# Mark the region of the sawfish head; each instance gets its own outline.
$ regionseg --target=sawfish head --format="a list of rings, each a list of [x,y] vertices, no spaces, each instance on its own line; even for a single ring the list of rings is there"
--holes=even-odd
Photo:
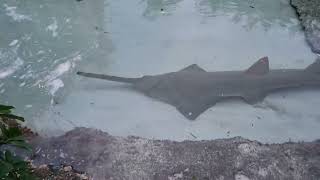
[[[184,95],[183,90],[187,84],[181,84],[178,82],[182,79],[190,77],[192,78],[195,74],[202,74],[207,72],[195,64],[193,64],[176,72],[172,72],[159,75],[151,76],[143,76],[138,82],[134,83],[134,87],[139,91],[144,93],[146,95],[155,99],[165,102],[174,106],[184,115],[189,119],[193,117],[190,116],[190,109],[195,110],[194,106],[188,106],[187,104],[193,101]],[[200,106],[196,109],[201,108]],[[192,85],[192,83],[188,85]]]
[[[155,89],[160,87],[162,83],[163,84],[165,84],[169,85],[165,82],[171,81],[170,80],[175,78],[177,74],[178,74],[181,72],[207,72],[201,68],[198,65],[194,64],[193,64],[189,66],[180,70],[180,71],[162,74],[163,75],[153,75],[155,76],[148,75],[144,76],[141,78],[135,83],[134,84],[135,87],[141,91],[146,92],[152,90],[152,89],[155,90]],[[164,91],[165,89],[164,90],[162,86],[161,90]]]

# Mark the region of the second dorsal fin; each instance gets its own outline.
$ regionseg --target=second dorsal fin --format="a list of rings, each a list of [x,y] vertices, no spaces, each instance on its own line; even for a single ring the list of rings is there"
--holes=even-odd
[[[196,64],[193,64],[179,71],[192,71],[203,72],[207,72],[205,70],[201,68]]]
[[[268,57],[264,57],[260,59],[250,67],[250,68],[245,71],[245,73],[249,74],[258,75],[263,75],[268,73],[269,71],[269,62]]]

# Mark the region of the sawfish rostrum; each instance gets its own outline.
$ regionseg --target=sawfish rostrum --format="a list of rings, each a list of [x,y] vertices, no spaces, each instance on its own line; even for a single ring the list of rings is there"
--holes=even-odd
[[[173,72],[159,75],[149,76],[144,76],[140,78],[126,78],[99,74],[79,72],[77,74],[82,76],[132,84],[134,88],[148,96],[172,105],[188,119],[193,120],[197,118],[202,113],[220,101],[230,98],[242,98],[246,103],[253,104],[263,100],[268,93],[278,90],[290,88],[294,88],[308,86],[320,86],[320,60],[316,61],[305,69],[283,69],[269,70],[269,62],[267,57],[263,57],[246,70],[242,71],[231,71],[209,72],[206,71],[195,64],[189,66],[177,72]]]

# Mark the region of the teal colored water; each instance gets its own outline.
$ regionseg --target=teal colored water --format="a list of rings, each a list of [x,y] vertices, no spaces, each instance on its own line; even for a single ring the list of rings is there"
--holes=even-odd
[[[285,92],[271,95],[258,107],[253,107],[240,101],[233,101],[220,103],[204,113],[195,121],[188,121],[171,106],[144,96],[121,84],[81,78],[74,74],[78,70],[132,77],[176,71],[194,63],[209,71],[246,69],[260,57],[269,56],[271,68],[304,68],[316,59],[316,55],[312,53],[305,41],[304,35],[294,12],[287,0],[226,1],[220,0],[135,0],[127,1],[123,0],[111,1],[106,0],[86,1],[62,1],[36,0],[32,1],[2,0],[0,7],[0,102],[16,105],[18,113],[27,117],[29,126],[46,135],[57,135],[76,126],[94,127],[119,136],[135,135],[152,138],[183,140],[188,139],[197,140],[241,136],[266,142],[281,142],[289,140],[311,140],[319,138],[320,114],[317,110],[320,100],[313,98],[320,95],[320,91],[314,90]]]

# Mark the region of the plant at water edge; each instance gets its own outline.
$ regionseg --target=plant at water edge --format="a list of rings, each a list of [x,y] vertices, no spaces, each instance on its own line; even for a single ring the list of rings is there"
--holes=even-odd
[[[31,150],[30,144],[27,144],[23,137],[23,134],[20,128],[18,121],[24,122],[24,118],[13,114],[12,113],[13,106],[0,105],[0,146],[5,145],[12,145],[24,149]],[[0,151],[0,180],[32,180],[36,179],[32,174],[29,164],[18,156],[14,156],[9,150]]]
[[[25,141],[22,135],[22,133],[19,127],[18,121],[24,122],[24,118],[19,116],[13,115],[12,112],[13,106],[10,106],[0,105],[0,146],[4,144],[9,144],[22,148],[26,149],[30,149],[30,147]],[[11,125],[14,124],[13,126]]]
[[[18,157],[13,155],[10,151],[6,150],[0,156],[0,179],[3,180],[33,180],[36,178],[32,175],[29,164],[25,161]]]

